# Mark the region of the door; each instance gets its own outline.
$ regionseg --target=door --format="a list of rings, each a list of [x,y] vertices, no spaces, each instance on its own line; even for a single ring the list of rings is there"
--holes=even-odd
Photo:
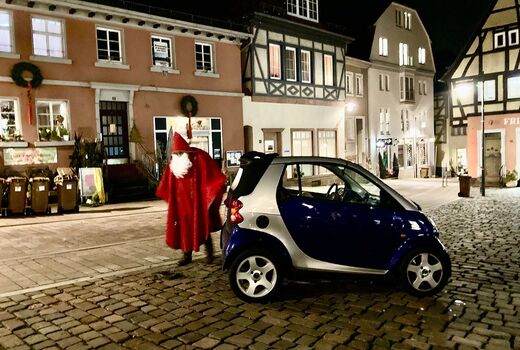
[[[500,178],[500,169],[502,165],[501,134],[498,132],[491,132],[485,134],[485,163],[486,179],[486,183],[498,183]]]
[[[337,165],[298,164],[287,167],[278,196],[281,216],[294,241],[305,254],[318,260],[347,266],[380,269],[387,269],[391,258],[401,242],[394,220],[400,220],[394,211],[381,206],[380,189],[362,175],[350,169]],[[309,177],[297,169],[313,166],[317,175]]]
[[[104,150],[108,159],[128,159],[129,155],[128,127],[127,104],[126,102],[105,101],[100,101],[100,124]]]

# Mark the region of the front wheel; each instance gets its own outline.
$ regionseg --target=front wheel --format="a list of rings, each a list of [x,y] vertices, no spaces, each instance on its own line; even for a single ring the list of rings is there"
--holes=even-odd
[[[447,283],[450,273],[450,266],[449,257],[444,253],[438,252],[434,252],[424,249],[417,249],[410,253],[403,259],[400,270],[400,279],[405,288],[412,294],[419,296],[428,296],[433,295],[442,290]]]
[[[243,251],[233,262],[230,268],[229,277],[231,288],[238,297],[247,302],[264,302],[270,299],[276,292],[279,288],[283,279],[281,267],[278,259],[272,254],[264,250],[258,249]]]

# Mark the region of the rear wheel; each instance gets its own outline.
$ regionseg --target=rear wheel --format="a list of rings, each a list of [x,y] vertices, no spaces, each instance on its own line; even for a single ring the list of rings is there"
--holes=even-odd
[[[433,295],[443,289],[447,282],[450,272],[450,267],[449,258],[445,253],[435,252],[425,249],[418,249],[409,253],[402,261],[400,271],[400,277],[401,281],[407,290],[412,294],[419,296],[428,296]]]
[[[235,259],[231,265],[229,275],[230,284],[235,294],[244,301],[251,302],[264,302],[270,299],[278,290],[283,280],[281,266],[276,256],[262,249],[255,249],[243,252]]]

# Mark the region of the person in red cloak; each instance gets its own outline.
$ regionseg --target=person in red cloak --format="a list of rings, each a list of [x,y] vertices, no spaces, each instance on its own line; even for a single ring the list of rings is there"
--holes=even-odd
[[[156,192],[157,196],[168,203],[168,210],[166,228],[166,244],[173,249],[181,249],[183,253],[182,259],[178,263],[179,267],[188,264],[192,261],[192,251],[199,251],[199,247],[204,243],[206,249],[207,261],[211,262],[213,258],[213,249],[210,232],[220,229],[222,225],[219,209],[224,191],[226,178],[210,155],[201,149],[190,147],[180,134],[175,133],[173,139],[171,162],[166,167]]]

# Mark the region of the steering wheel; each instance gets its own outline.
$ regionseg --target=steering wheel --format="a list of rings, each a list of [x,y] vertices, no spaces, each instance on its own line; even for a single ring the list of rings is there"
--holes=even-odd
[[[338,199],[338,194],[339,188],[338,184],[334,183],[329,187],[329,188],[326,194],[326,198],[331,200],[335,200]]]

